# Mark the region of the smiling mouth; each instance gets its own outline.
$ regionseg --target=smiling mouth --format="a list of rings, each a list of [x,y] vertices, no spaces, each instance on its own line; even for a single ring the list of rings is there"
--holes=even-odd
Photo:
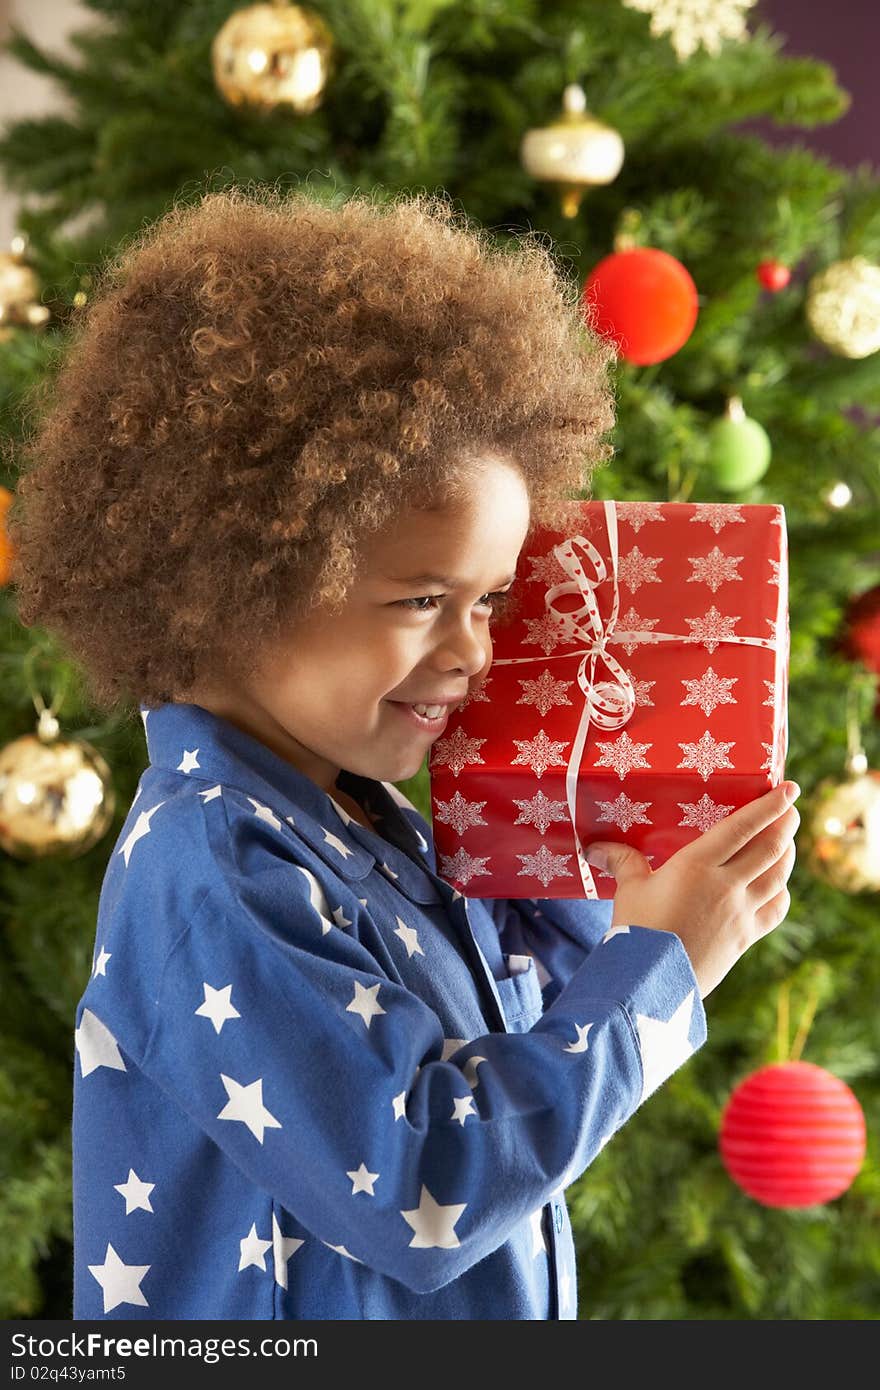
[[[439,716],[432,718],[419,714],[411,704],[391,700],[387,702],[396,708],[417,727],[429,732],[439,733],[444,728],[449,716],[451,706],[445,706]]]

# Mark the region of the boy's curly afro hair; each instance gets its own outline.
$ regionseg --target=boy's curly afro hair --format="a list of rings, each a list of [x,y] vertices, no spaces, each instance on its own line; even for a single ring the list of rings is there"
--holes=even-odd
[[[358,569],[358,539],[390,523],[401,507],[441,505],[469,478],[481,450],[500,454],[520,469],[530,497],[532,526],[560,524],[559,504],[587,492],[592,469],[614,452],[601,438],[615,422],[609,372],[616,351],[584,321],[577,288],[535,232],[521,233],[504,247],[456,211],[444,194],[351,195],[335,206],[300,185],[293,191],[254,185],[201,194],[198,204],[178,203],[122,247],[99,275],[95,294],[71,338],[50,393],[45,384],[35,432],[23,445],[17,496],[7,516],[20,621],[56,632],[82,667],[96,705],[106,710],[182,698],[200,680],[235,679],[257,662],[262,647],[315,604],[341,605]]]

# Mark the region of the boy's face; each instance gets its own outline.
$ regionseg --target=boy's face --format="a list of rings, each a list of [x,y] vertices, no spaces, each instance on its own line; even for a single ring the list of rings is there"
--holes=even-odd
[[[444,729],[420,726],[405,705],[449,701],[449,711],[486,677],[492,658],[490,593],[508,589],[529,527],[529,496],[518,470],[493,455],[481,459],[465,497],[439,510],[411,510],[361,546],[359,576],[338,614],[317,607],[270,650],[245,688],[193,692],[190,698],[249,732],[332,795],[340,767],[376,780],[402,781],[417,773],[429,748]],[[443,576],[455,584],[418,580],[423,575]]]

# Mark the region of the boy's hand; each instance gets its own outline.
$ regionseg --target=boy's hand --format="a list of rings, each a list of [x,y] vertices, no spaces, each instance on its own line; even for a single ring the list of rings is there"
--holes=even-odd
[[[653,871],[642,853],[627,845],[601,842],[607,861],[600,864],[618,881],[611,925],[636,925],[673,932],[682,939],[704,999],[755,941],[782,923],[791,902],[786,885],[797,856],[793,840],[801,817],[792,803],[801,790],[794,783],[784,783],[725,817],[699,838],[672,855],[658,870]],[[590,861],[592,845],[585,850]]]

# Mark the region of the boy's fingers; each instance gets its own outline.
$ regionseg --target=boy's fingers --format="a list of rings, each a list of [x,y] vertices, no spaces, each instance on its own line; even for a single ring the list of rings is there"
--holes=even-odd
[[[723,865],[765,828],[777,820],[801,792],[796,783],[784,783],[729,815],[706,832],[694,845],[699,845],[702,854],[708,854],[713,865]]]
[[[792,839],[780,857],[771,861],[763,870],[758,872],[749,882],[748,887],[752,901],[759,907],[776,896],[787,882],[793,870],[796,859],[796,845]]]

